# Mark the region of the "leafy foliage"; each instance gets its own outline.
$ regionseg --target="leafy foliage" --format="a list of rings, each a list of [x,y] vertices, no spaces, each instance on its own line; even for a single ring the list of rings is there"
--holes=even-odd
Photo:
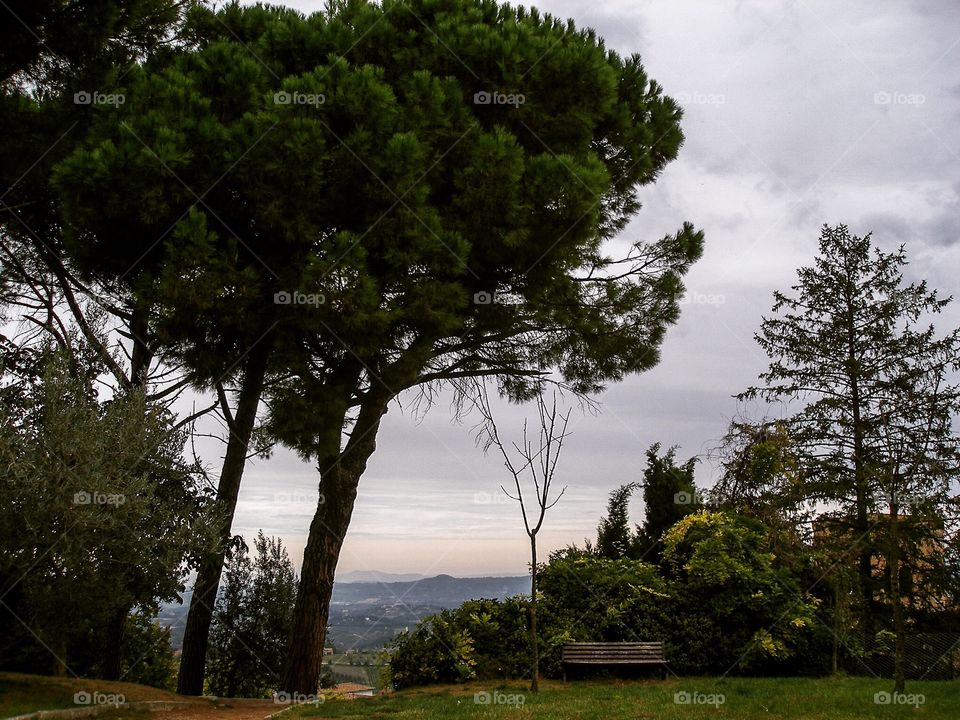
[[[960,328],[940,336],[931,320],[951,302],[922,282],[906,283],[904,276],[907,259],[903,246],[889,253],[875,247],[869,234],[858,238],[842,225],[822,228],[819,253],[812,266],[801,268],[792,294],[775,293],[774,316],[765,318],[756,339],[770,358],[769,368],[759,376],[764,385],[748,389],[739,398],[792,403],[790,417],[784,422],[796,456],[797,473],[784,502],[830,503],[829,532],[821,532],[822,550],[836,550],[835,562],[852,562],[847,547],[852,544],[859,589],[859,629],[869,649],[875,635],[881,596],[889,598],[897,638],[896,690],[903,691],[906,617],[900,580],[925,571],[924,561],[905,564],[907,532],[928,542],[932,559],[941,554],[943,530],[949,516],[955,516],[950,486],[960,477],[960,442],[953,427],[960,410],[960,387],[952,378],[960,364]],[[875,568],[879,556],[888,570],[886,579]],[[835,574],[835,590],[842,591],[841,574]],[[837,612],[847,605],[837,597]]]
[[[629,555],[635,540],[634,535],[630,527],[628,505],[630,497],[639,486],[637,483],[628,483],[621,486],[612,492],[608,500],[606,517],[602,518],[597,530],[597,538],[594,550],[599,556],[611,559],[619,559]]]
[[[702,253],[703,235],[687,222],[675,233],[653,241],[635,240],[621,257],[604,246],[639,210],[637,195],[679,153],[681,108],[648,77],[638,56],[620,57],[590,31],[539,13],[486,0],[340,1],[308,17],[283,8],[230,4],[191,15],[192,48],[157,55],[123,75],[125,104],[98,114],[83,146],[58,165],[55,181],[62,197],[67,252],[84,277],[121,286],[146,308],[166,351],[189,367],[197,386],[235,377],[248,349],[270,350],[269,433],[331,471],[311,548],[333,558],[349,523],[356,481],[375,445],[376,426],[358,432],[349,463],[340,463],[344,430],[381,416],[393,396],[414,385],[496,376],[502,395],[528,400],[551,368],[576,392],[589,393],[656,364],[666,329],[678,319],[683,276]],[[302,572],[304,590],[290,663],[313,664],[323,635],[323,617],[333,583],[333,566],[306,555]],[[524,103],[483,102],[484,93],[524,95]],[[316,682],[310,667],[288,689],[308,690]],[[324,302],[277,302],[301,294]],[[515,304],[481,301],[493,296],[515,298]]]
[[[664,539],[664,560],[673,577],[671,585],[676,602],[674,616],[678,631],[674,639],[679,654],[678,663],[691,671],[727,672],[733,668],[770,673],[793,668],[788,661],[799,659],[820,631],[814,615],[820,601],[802,591],[797,577],[778,564],[776,556],[769,551],[769,531],[757,520],[721,512],[703,512],[687,516],[668,531]]]
[[[664,574],[658,566],[629,558],[607,559],[588,550],[571,548],[555,553],[540,571],[541,607],[540,642],[544,648],[543,675],[557,677],[561,671],[560,650],[566,642],[664,641],[669,666],[679,674],[714,673],[784,674],[825,672],[828,655],[828,637],[815,616],[820,600],[803,593],[792,566],[783,567],[769,550],[776,533],[755,519],[721,512],[690,513],[667,531],[664,537]],[[391,661],[395,687],[498,677],[524,677],[522,602],[516,599],[501,603],[481,601],[425,619],[412,633],[399,637]]]
[[[99,0],[77,3],[66,0],[32,0],[4,4],[0,16],[6,29],[0,52],[0,83],[37,88],[47,92],[100,76],[152,51],[175,34],[178,22],[192,3],[172,0]]]
[[[576,553],[556,554],[542,571],[542,586],[544,597],[544,624],[550,627],[547,643],[557,649],[566,641],[646,641],[664,639],[669,588],[654,566],[643,562],[624,558],[615,560]]]
[[[152,613],[140,609],[128,616],[123,639],[123,655],[124,659],[121,676],[126,681],[171,690],[175,690],[177,661],[173,653],[170,628],[164,627],[154,618]]]
[[[923,282],[906,284],[902,273],[907,261],[903,248],[887,254],[873,246],[870,236],[855,237],[843,226],[822,228],[820,253],[812,267],[800,268],[793,296],[775,292],[774,316],[765,319],[757,340],[770,358],[770,368],[760,376],[765,385],[748,389],[739,397],[799,402],[797,410],[781,427],[780,433],[788,432],[799,460],[805,498],[838,503],[847,514],[862,523],[865,514],[885,506],[884,482],[890,462],[897,459],[893,440],[927,453],[928,459],[917,466],[929,486],[916,490],[933,497],[960,469],[956,439],[951,437],[950,415],[960,409],[957,389],[943,377],[960,362],[960,329],[939,338],[933,326],[924,324],[949,303]],[[925,442],[917,435],[928,426],[917,418],[933,422],[938,434]]]
[[[695,457],[680,466],[676,465],[675,446],[660,456],[660,444],[656,443],[647,450],[643,481],[625,484],[610,493],[606,514],[598,525],[596,544],[587,543],[586,550],[600,557],[615,560],[625,558],[639,559],[656,564],[660,562],[662,551],[662,535],[670,527],[686,515],[699,510],[702,501],[694,479]],[[634,530],[630,528],[628,501],[636,491],[642,488],[645,508],[645,521]]]
[[[155,610],[159,601],[173,600],[182,589],[189,559],[207,539],[209,498],[196,469],[183,460],[184,430],[173,431],[171,416],[136,393],[99,401],[93,386],[97,365],[85,362],[80,338],[73,338],[77,354],[54,351],[27,353],[27,361],[7,365],[5,396],[15,402],[0,407],[0,462],[5,480],[0,486],[0,586],[5,597],[4,610],[12,615],[3,622],[18,632],[7,638],[3,658],[20,657],[14,664],[45,670],[97,672],[97,659],[84,663],[90,647],[100,647],[112,620],[122,621],[134,606]],[[57,660],[55,666],[37,667],[28,657],[37,643],[51,648]],[[34,634],[24,634],[22,620]]]
[[[662,553],[662,536],[672,526],[684,517],[700,508],[702,501],[694,480],[695,458],[691,458],[682,465],[678,465],[675,458],[676,448],[671,446],[661,457],[659,442],[647,450],[647,463],[642,484],[645,509],[644,522],[635,539],[633,556],[658,564]]]
[[[251,559],[247,547],[241,544],[227,563],[224,582],[216,605],[207,660],[209,691],[215,695],[229,697],[265,697],[278,688],[278,679],[291,629],[293,608],[297,589],[297,580],[286,550],[279,539],[268,538],[260,531],[254,542],[255,556]]]
[[[458,611],[445,610],[421,621],[413,631],[401,633],[394,641],[390,667],[390,681],[396,689],[425,684],[461,682],[477,678],[476,651],[472,637],[464,622],[469,620],[469,616],[460,615]],[[476,624],[481,626],[481,631],[492,629],[494,622],[488,613],[478,616]]]
[[[528,603],[524,597],[519,596],[500,600],[484,599],[467,601],[457,608],[425,619],[412,632],[402,633],[395,639],[390,660],[389,681],[397,688],[440,682],[457,682],[470,679],[504,679],[530,676],[530,638],[527,623]],[[559,666],[555,648],[549,648],[541,666],[546,675],[555,675]],[[542,648],[547,640],[541,626],[539,638]]]

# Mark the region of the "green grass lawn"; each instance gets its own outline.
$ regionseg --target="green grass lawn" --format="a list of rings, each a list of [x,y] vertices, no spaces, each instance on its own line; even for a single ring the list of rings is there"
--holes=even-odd
[[[956,720],[960,717],[960,682],[907,682],[907,694],[920,694],[924,697],[911,698],[917,705],[876,705],[875,692],[891,691],[891,682],[860,678],[806,679],[683,678],[664,681],[589,680],[571,683],[545,682],[537,696],[528,693],[526,685],[518,683],[444,686],[399,692],[370,699],[332,700],[316,706],[297,707],[284,714],[281,719],[324,717],[389,720],[491,718],[562,720],[688,720],[729,718],[739,720],[793,718],[805,720],[860,720],[866,718],[914,718]],[[691,693],[676,698],[690,703],[675,703],[675,693]]]
[[[183,701],[182,697],[170,692],[131,683],[78,679],[66,677],[59,678],[15,673],[0,673],[0,719],[37,711],[80,707],[73,698],[77,692],[100,693],[107,695],[122,696],[127,701],[164,700]],[[125,710],[125,716],[132,716],[133,711]],[[148,718],[150,712],[138,713],[137,717],[141,714]]]

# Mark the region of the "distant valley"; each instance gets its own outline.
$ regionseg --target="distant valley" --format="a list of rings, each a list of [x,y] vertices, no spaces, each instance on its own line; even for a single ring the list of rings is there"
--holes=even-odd
[[[414,626],[421,618],[444,609],[452,609],[467,600],[484,598],[499,599],[529,592],[529,577],[521,576],[461,578],[445,575],[424,578],[415,574],[395,574],[372,571],[346,573],[335,582],[331,603],[327,644],[336,647],[338,651],[375,649],[386,645],[398,631]],[[164,625],[171,627],[173,646],[178,649],[181,645],[191,593],[183,593],[183,604],[164,604],[158,617]]]

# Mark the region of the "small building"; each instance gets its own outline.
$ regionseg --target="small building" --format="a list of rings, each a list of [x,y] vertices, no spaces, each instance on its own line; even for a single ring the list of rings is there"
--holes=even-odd
[[[334,654],[334,648],[332,647],[324,647],[323,650],[323,655],[326,656],[330,656]]]

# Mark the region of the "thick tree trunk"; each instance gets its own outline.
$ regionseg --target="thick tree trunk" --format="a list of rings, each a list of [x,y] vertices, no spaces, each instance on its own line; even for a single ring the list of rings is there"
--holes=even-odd
[[[120,680],[122,657],[122,647],[124,638],[126,621],[131,607],[125,604],[122,608],[117,609],[107,620],[104,636],[104,643],[101,655],[100,677],[105,680]]]
[[[536,533],[532,533],[530,537],[531,547],[531,592],[530,615],[530,635],[532,658],[531,672],[532,676],[531,685],[531,692],[538,693],[539,673],[539,655],[537,633],[537,556]]]
[[[52,674],[57,677],[66,677],[69,671],[67,661],[67,647],[66,632],[63,627],[58,627],[50,644],[53,650]]]
[[[217,592],[223,568],[226,546],[231,538],[231,529],[241,481],[266,374],[269,347],[265,339],[250,351],[248,356],[219,481],[216,506],[220,514],[220,547],[204,558],[199,567],[186,624],[178,680],[178,693],[186,695],[201,695],[203,691],[207,646]]]
[[[376,446],[376,435],[381,418],[386,411],[386,398],[379,398],[363,405],[343,453],[339,453],[339,436],[336,451],[332,447],[317,464],[321,475],[319,503],[311,524],[303,562],[282,686],[286,692],[313,696],[318,691],[335,569],[352,514],[360,478]]]

